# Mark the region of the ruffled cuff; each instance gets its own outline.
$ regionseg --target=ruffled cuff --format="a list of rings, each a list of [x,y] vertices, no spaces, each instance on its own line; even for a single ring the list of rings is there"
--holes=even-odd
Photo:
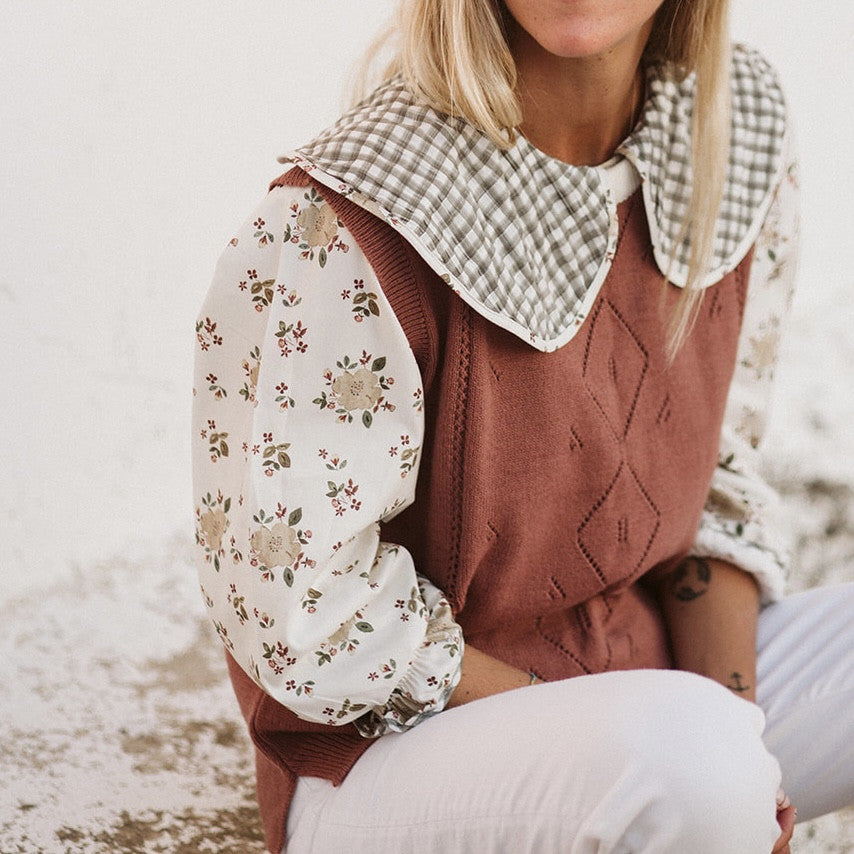
[[[725,519],[706,509],[703,515],[696,539],[691,552],[693,556],[719,559],[732,564],[754,576],[760,591],[762,605],[776,601],[784,595],[788,562],[788,549],[777,544],[773,547],[767,544],[767,533],[759,522]]]
[[[401,681],[394,689],[388,701],[353,722],[362,737],[371,738],[390,732],[403,732],[443,709],[460,680],[464,642],[461,628],[455,621],[449,604],[442,593],[431,582],[419,575],[418,586],[428,612],[428,623],[426,635]]]

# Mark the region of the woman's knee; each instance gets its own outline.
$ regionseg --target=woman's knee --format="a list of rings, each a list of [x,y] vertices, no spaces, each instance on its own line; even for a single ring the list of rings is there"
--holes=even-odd
[[[688,673],[662,683],[662,696],[647,712],[658,716],[641,729],[637,751],[645,768],[639,772],[649,787],[647,808],[656,819],[660,841],[655,851],[768,852],[776,838],[775,795],[780,779],[779,765],[762,744],[764,716],[758,707],[731,694],[728,690],[710,680]]]

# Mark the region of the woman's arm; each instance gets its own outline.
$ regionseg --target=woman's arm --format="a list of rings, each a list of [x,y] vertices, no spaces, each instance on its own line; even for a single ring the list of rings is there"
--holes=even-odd
[[[784,149],[785,161],[782,177],[755,243],[738,350],[721,432],[718,465],[713,474],[706,503],[691,555],[736,566],[754,576],[763,602],[773,601],[784,593],[787,533],[780,521],[778,495],[766,484],[761,470],[760,449],[768,422],[779,345],[791,302],[798,255],[799,232],[797,171],[790,138]]]
[[[380,540],[380,523],[413,502],[424,427],[420,373],[405,336],[365,257],[329,207],[310,187],[282,187],[272,190],[224,252],[197,324],[193,456],[198,574],[211,619],[230,654],[261,688],[303,719],[336,725],[354,722],[365,736],[406,727],[441,709],[459,679],[462,634],[441,591],[419,574],[407,549]]]
[[[690,557],[669,572],[653,580],[669,632],[676,668],[704,675],[719,682],[743,698],[755,702],[756,694],[756,628],[759,603],[759,591],[753,576],[723,561]]]
[[[460,681],[447,703],[447,707],[457,706],[503,692],[530,685],[534,681],[531,674],[518,669],[475,648],[466,644],[462,665],[462,673]]]

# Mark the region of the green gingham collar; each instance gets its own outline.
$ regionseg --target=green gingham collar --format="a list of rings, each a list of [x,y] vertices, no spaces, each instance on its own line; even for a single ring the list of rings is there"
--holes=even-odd
[[[647,100],[638,126],[619,148],[616,160],[599,167],[575,167],[549,157],[522,138],[505,152],[468,124],[417,104],[399,79],[387,82],[315,140],[281,159],[312,173],[312,177],[391,223],[460,295],[480,313],[543,351],[554,350],[569,341],[583,322],[611,266],[619,234],[615,207],[640,181],[657,265],[676,285],[686,284],[688,244],[676,245],[691,193],[690,129],[694,95],[693,75],[681,81],[665,67],[653,66],[647,72]],[[757,237],[781,171],[786,119],[785,105],[774,72],[760,55],[743,47],[734,48],[732,70],[732,131],[728,169],[716,231],[711,271],[704,284],[712,285],[738,265]]]

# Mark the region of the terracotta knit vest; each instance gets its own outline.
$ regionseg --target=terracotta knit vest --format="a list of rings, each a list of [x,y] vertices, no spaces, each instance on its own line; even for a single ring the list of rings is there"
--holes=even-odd
[[[418,569],[447,594],[468,643],[548,681],[612,669],[671,666],[661,616],[640,582],[645,573],[680,561],[693,542],[714,467],[727,392],[734,366],[751,256],[705,296],[697,324],[672,366],[665,357],[666,323],[680,291],[664,287],[654,260],[639,191],[619,206],[620,238],[613,266],[583,326],[565,347],[544,354],[477,314],[446,285],[390,226],[294,169],[272,185],[313,185],[335,210],[369,260],[410,342],[424,381],[427,427],[414,504],[384,527],[381,538],[408,547]],[[334,728],[302,721],[261,691],[229,657],[229,672],[256,748],[259,800],[269,849],[278,852],[282,846],[288,806],[299,775],[320,776],[339,783],[369,744],[352,727]]]

